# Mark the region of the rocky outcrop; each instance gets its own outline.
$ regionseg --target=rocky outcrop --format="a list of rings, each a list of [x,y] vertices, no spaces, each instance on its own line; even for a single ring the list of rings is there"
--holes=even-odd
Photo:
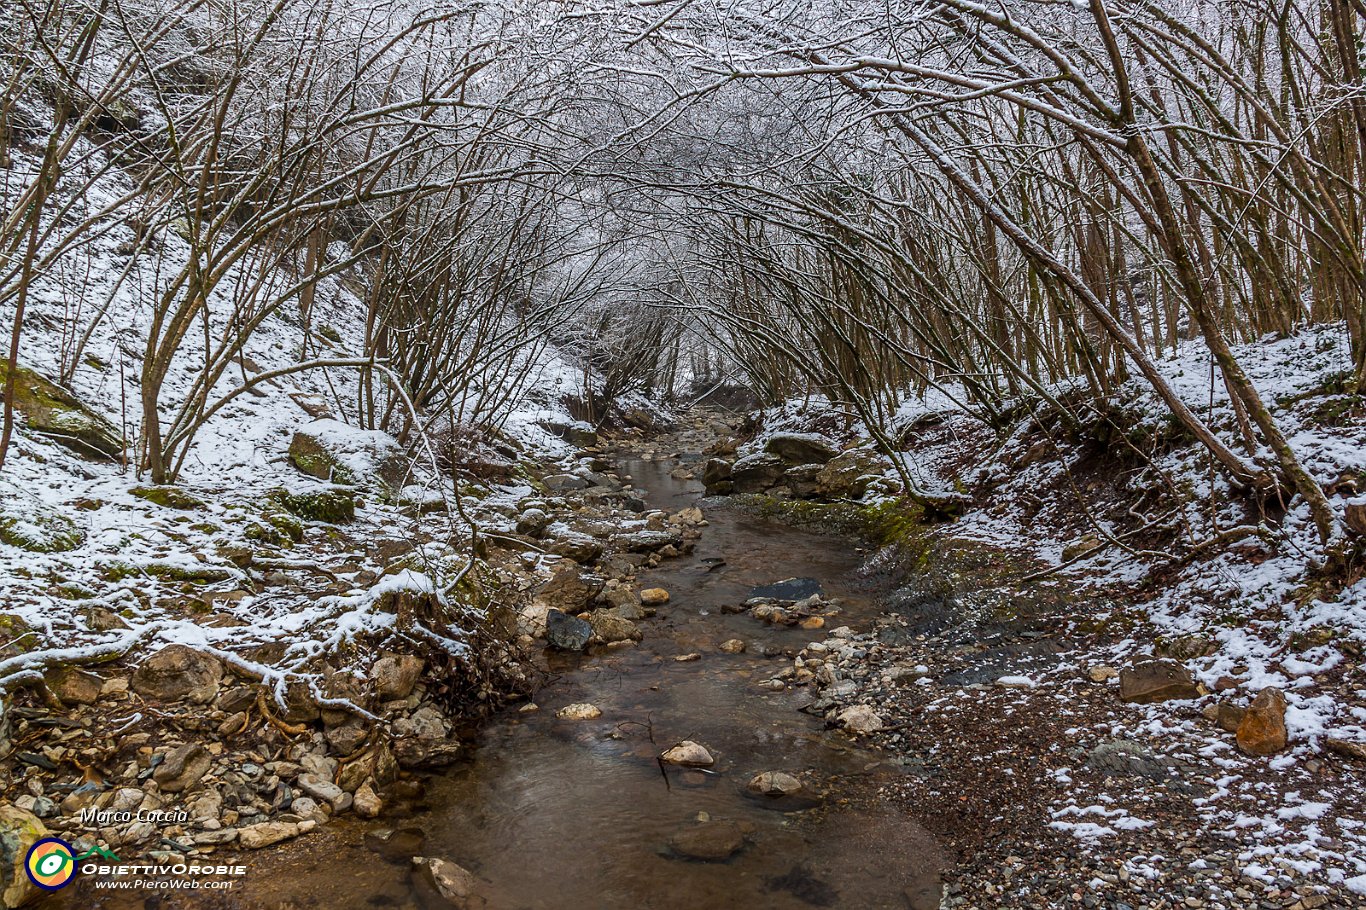
[[[296,430],[289,448],[289,460],[302,472],[332,483],[361,485],[377,489],[390,497],[397,496],[410,472],[411,463],[398,442],[392,437],[380,431],[359,429],[332,419],[319,419]]]
[[[68,390],[33,370],[20,365],[16,369],[13,407],[20,413],[27,428],[45,436],[85,457],[97,460],[117,461],[123,454],[123,436],[114,425],[80,401]],[[7,364],[0,358],[0,396],[9,382]]]
[[[746,456],[736,461],[731,467],[730,481],[734,492],[741,494],[751,494],[764,492],[781,481],[787,466],[781,458],[770,454],[760,453]]]
[[[796,433],[776,433],[765,440],[764,451],[777,457],[788,464],[826,464],[839,453],[839,449],[827,439],[816,434]]]
[[[711,458],[704,465],[702,477],[706,495],[725,495],[733,492],[734,488],[732,477],[732,463],[722,458]]]
[[[881,478],[884,462],[874,451],[864,448],[856,448],[838,454],[824,465],[816,477],[816,492],[819,496],[835,499],[862,499]]]
[[[556,420],[541,420],[536,424],[549,433],[575,446],[586,447],[597,445],[598,435],[591,425],[579,421],[571,422]]]
[[[354,520],[356,507],[353,492],[347,488],[334,486],[326,486],[310,490],[277,490],[270,494],[271,502],[290,514],[307,521],[315,521],[330,524],[344,524]]]

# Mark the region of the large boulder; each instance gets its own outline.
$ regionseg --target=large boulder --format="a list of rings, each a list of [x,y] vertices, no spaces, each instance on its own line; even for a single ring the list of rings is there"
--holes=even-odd
[[[1200,691],[1190,672],[1184,665],[1172,660],[1159,659],[1139,662],[1120,671],[1120,697],[1122,701],[1134,703],[1152,703],[1174,700],[1199,698]]]
[[[704,465],[702,477],[706,495],[723,495],[728,494],[733,491],[732,474],[732,463],[722,458],[711,458]]]
[[[826,463],[816,477],[816,492],[823,497],[861,500],[871,486],[881,475],[883,462],[876,452],[865,448],[856,448],[841,453]]]
[[[783,474],[782,485],[786,486],[793,496],[797,498],[811,498],[818,494],[818,476],[822,470],[822,466],[817,464],[800,464],[789,467]]]
[[[572,445],[580,447],[588,447],[598,444],[598,434],[591,425],[581,421],[574,421],[545,419],[537,421],[537,425],[551,434],[560,438]]]
[[[34,899],[43,893],[30,879],[26,873],[25,866],[28,851],[37,841],[49,836],[49,832],[38,817],[29,812],[12,805],[0,805],[0,904],[7,908],[16,908]]]
[[[305,520],[333,524],[347,523],[354,520],[356,507],[353,492],[349,488],[330,485],[320,485],[317,489],[301,490],[275,490],[270,495],[270,502],[292,515]]]
[[[13,407],[22,415],[24,424],[28,429],[41,434],[87,458],[115,461],[123,454],[123,436],[113,424],[78,400],[70,391],[27,367],[16,366]],[[0,397],[8,384],[7,363],[0,357]]]
[[[734,492],[743,494],[763,492],[779,483],[787,466],[781,458],[771,454],[756,453],[737,460],[731,467],[731,483]]]
[[[134,692],[147,698],[165,702],[185,700],[195,704],[206,704],[217,696],[223,673],[222,664],[211,655],[204,654],[182,644],[171,644],[146,658],[133,674],[130,685]]]
[[[789,464],[824,464],[830,461],[839,453],[839,449],[831,442],[823,437],[815,434],[791,433],[777,433],[767,439],[764,448],[766,452],[779,458]]]
[[[42,503],[12,484],[0,484],[0,542],[32,552],[66,552],[81,546],[86,538],[84,530],[74,521],[57,510]]]
[[[372,486],[391,496],[397,496],[410,472],[411,462],[396,439],[381,431],[365,430],[331,419],[319,419],[306,424],[295,432],[289,448],[289,458],[298,469],[314,477],[336,483]]]

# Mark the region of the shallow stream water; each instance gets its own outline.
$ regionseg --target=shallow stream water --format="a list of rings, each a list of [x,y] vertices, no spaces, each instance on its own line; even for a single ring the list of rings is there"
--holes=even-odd
[[[748,598],[752,587],[795,576],[815,578],[843,610],[830,624],[864,625],[879,609],[855,576],[861,557],[850,541],[797,529],[726,507],[704,508],[707,525],[694,552],[641,574],[640,587],[664,587],[672,597],[655,618],[642,622],[645,640],[635,647],[571,656],[546,654],[552,681],[535,696],[535,712],[511,706],[484,725],[469,758],[428,781],[424,812],[402,821],[339,821],[286,847],[273,859],[248,855],[251,872],[242,890],[202,902],[257,906],[360,908],[411,906],[407,865],[387,863],[359,845],[367,829],[415,825],[427,834],[423,853],[453,860],[492,884],[491,910],[597,910],[761,908],[937,908],[940,852],[914,820],[891,808],[841,806],[845,789],[896,777],[901,769],[799,709],[813,697],[808,688],[768,689],[762,684],[790,664],[790,654],[827,633],[768,626],[747,615],[721,611]],[[735,821],[750,829],[746,848],[726,862],[699,862],[675,857],[665,846],[672,835],[702,819]],[[700,499],[700,484],[670,476],[677,462],[632,460],[620,466],[646,492],[649,506],[676,511]],[[811,798],[769,799],[749,796],[745,785],[758,771],[785,770],[812,784]],[[708,772],[662,768],[657,754],[685,738],[704,744],[718,760]],[[603,716],[591,721],[558,720],[556,709],[581,701],[599,706]],[[742,654],[721,653],[719,644],[738,637],[749,646]]]

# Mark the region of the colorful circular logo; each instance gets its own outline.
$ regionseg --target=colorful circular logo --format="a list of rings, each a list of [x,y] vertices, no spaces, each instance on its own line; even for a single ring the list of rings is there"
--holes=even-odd
[[[76,863],[74,849],[63,840],[56,838],[45,838],[35,842],[26,855],[25,869],[30,880],[40,888],[52,891],[58,890],[70,882],[76,871]]]

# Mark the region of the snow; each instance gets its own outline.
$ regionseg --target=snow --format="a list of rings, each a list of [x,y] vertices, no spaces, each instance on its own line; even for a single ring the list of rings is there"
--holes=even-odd
[[[398,506],[368,499],[347,531],[362,557],[340,568],[335,554],[312,552],[307,544],[278,556],[283,563],[320,561],[346,593],[320,595],[308,586],[257,594],[248,583],[248,573],[224,556],[226,548],[259,549],[244,530],[269,511],[272,490],[317,491],[325,486],[299,473],[286,458],[291,438],[300,427],[321,438],[358,477],[367,475],[399,444],[380,430],[359,427],[360,373],[354,366],[330,366],[281,374],[233,398],[206,421],[189,447],[177,484],[204,504],[186,512],[161,507],[128,492],[147,481],[133,466],[86,461],[19,426],[5,466],[0,509],[34,531],[40,509],[53,509],[86,533],[83,544],[66,553],[33,553],[0,542],[0,602],[5,615],[33,629],[39,647],[0,666],[0,686],[13,685],[45,661],[131,651],[130,658],[169,640],[194,644],[243,666],[250,648],[285,640],[289,649],[275,666],[252,665],[254,674],[275,681],[316,673],[315,657],[359,638],[395,634],[393,617],[375,609],[383,595],[403,589],[454,600],[453,588],[472,563],[462,549],[465,530],[456,514],[407,515]],[[112,167],[74,199],[68,216],[94,219],[99,230],[35,277],[24,324],[22,363],[49,376],[71,375],[67,384],[76,396],[134,439],[138,436],[142,358],[152,322],[152,303],[189,261],[189,245],[173,226],[156,227],[140,248],[132,228],[114,212],[134,185]],[[234,312],[243,298],[273,299],[295,281],[294,263],[270,273],[241,264],[230,267],[209,295],[202,325],[187,334],[165,378],[158,404],[167,428],[193,393],[210,402],[232,395],[253,375],[295,367],[305,356],[349,360],[363,356],[367,305],[358,295],[364,273],[344,269],[319,281],[310,319],[316,331],[306,336],[296,301],[268,312],[229,369],[204,389],[205,363],[234,332]],[[586,372],[551,343],[512,348],[517,369],[478,376],[468,397],[499,402],[479,416],[506,441],[550,459],[569,456],[574,449],[541,425],[578,425],[564,403],[582,393]],[[383,574],[388,567],[365,554],[366,539],[406,533],[420,526],[451,543],[416,555],[423,569]],[[453,481],[432,472],[429,459],[419,456],[407,489],[429,502],[449,497]],[[38,160],[17,146],[0,195],[9,204]],[[480,615],[469,604],[455,604],[466,616],[439,645],[458,652]],[[489,504],[512,501],[531,492],[525,485],[487,491]],[[187,609],[217,616],[223,622],[206,626],[186,618]],[[104,152],[78,139],[88,162],[102,165]],[[129,628],[103,630],[94,617],[110,615]],[[493,528],[512,529],[503,517],[491,511],[482,518]],[[208,572],[211,581],[180,582],[176,576]],[[83,348],[74,347],[72,327],[90,335]],[[333,245],[334,260],[351,256],[346,247]]]

